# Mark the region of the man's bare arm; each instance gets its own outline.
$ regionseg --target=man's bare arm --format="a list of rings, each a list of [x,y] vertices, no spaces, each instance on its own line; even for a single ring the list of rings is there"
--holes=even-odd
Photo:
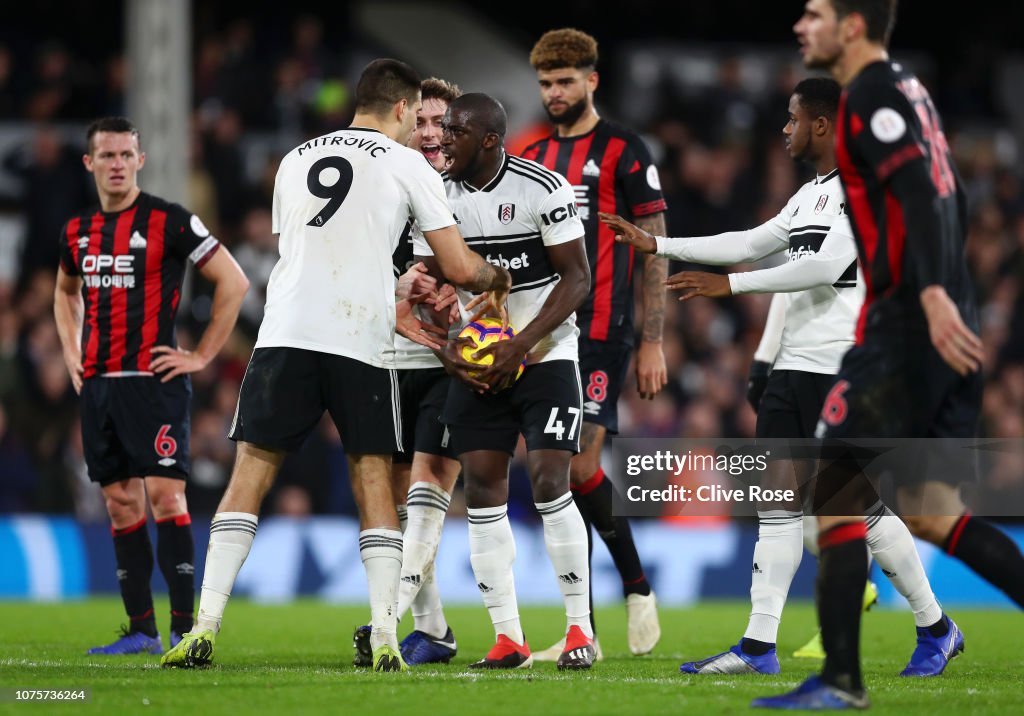
[[[59,336],[62,346],[64,359],[76,392],[81,392],[83,369],[81,359],[81,336],[84,317],[84,303],[81,295],[82,279],[76,276],[69,276],[59,267],[54,296],[54,314]]]
[[[665,285],[668,269],[668,260],[652,254],[646,254],[644,260],[643,283],[642,292],[644,316],[642,334],[642,340],[647,341],[658,342],[662,341],[665,312],[665,304],[666,296]],[[653,236],[664,236],[667,231],[663,212],[659,212],[637,219],[637,226]]]

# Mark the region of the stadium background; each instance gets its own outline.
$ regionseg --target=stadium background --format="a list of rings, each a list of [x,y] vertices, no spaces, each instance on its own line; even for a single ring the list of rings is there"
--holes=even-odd
[[[599,110],[643,132],[656,158],[669,205],[668,226],[671,235],[706,234],[752,226],[775,214],[808,174],[785,157],[780,135],[790,90],[802,75],[790,28],[801,12],[801,3],[674,3],[671,23],[654,0],[633,0],[627,13],[576,0],[555,5],[528,1],[476,10],[468,3],[332,3],[327,12],[299,2],[254,10],[252,3],[196,2],[191,14],[190,102],[180,108],[187,141],[164,149],[182,158],[187,173],[177,196],[231,248],[253,283],[238,326],[222,356],[193,378],[193,479],[188,489],[200,560],[205,550],[206,524],[228,479],[234,448],[224,436],[261,314],[265,284],[276,257],[268,210],[277,158],[299,141],[345,125],[351,114],[351,83],[367,60],[383,55],[405,58],[421,70],[497,96],[510,107],[513,149],[543,129],[543,116],[526,57],[533,41],[546,29],[572,25],[593,33],[601,43]],[[39,0],[5,9],[0,35],[0,560],[0,597],[58,599],[117,590],[104,506],[84,472],[76,396],[67,377],[51,313],[58,231],[67,216],[92,199],[91,179],[81,168],[84,126],[96,115],[124,113],[128,104],[127,3]],[[969,193],[971,214],[968,254],[981,297],[986,360],[983,434],[1007,439],[1024,437],[1024,205],[1020,149],[1024,140],[1024,52],[1012,49],[1023,10],[982,3],[926,22],[935,6],[919,0],[903,2],[892,54],[911,65],[932,88]],[[266,600],[287,600],[300,593],[356,603],[366,599],[343,448],[327,420],[300,453],[290,458],[264,509],[264,521],[238,590]],[[750,436],[755,419],[744,398],[746,373],[768,305],[767,296],[721,301],[669,302],[665,341],[670,383],[654,402],[642,403],[629,383],[620,403],[622,434],[655,437]],[[667,604],[747,593],[751,524],[714,518],[637,521],[638,543],[656,589]],[[458,492],[440,552],[439,577],[446,600],[476,603]],[[930,547],[921,547],[936,592],[948,601],[1006,605],[1007,601]],[[546,563],[525,474],[515,466],[510,513],[518,519],[519,564]],[[192,281],[180,311],[179,341],[190,346],[209,315],[209,287]],[[519,569],[522,601],[558,602],[548,571]],[[602,547],[595,549],[595,597],[600,601],[618,598],[613,569]],[[1001,474],[992,489],[1019,496],[1024,492],[1024,473]],[[151,163],[139,178],[144,189],[155,171],[154,150],[162,139],[141,126]],[[809,596],[814,563],[807,559],[793,588],[797,596]],[[891,590],[882,579],[883,601],[893,601]]]

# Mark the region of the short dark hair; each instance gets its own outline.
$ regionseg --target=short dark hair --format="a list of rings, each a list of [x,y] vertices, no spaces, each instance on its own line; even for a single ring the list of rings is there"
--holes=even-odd
[[[546,32],[535,44],[530,55],[530,62],[536,71],[547,71],[567,68],[580,69],[596,67],[598,59],[598,43],[592,36],[582,31],[572,28],[564,28]]]
[[[867,40],[888,46],[895,22],[898,0],[831,0],[839,20],[853,13],[861,14],[865,19]]]
[[[87,142],[87,149],[90,155],[93,149],[92,142],[94,136],[99,132],[114,133],[129,133],[137,139],[141,145],[140,132],[130,120],[124,117],[117,117],[111,116],[100,118],[95,120],[88,126],[86,134]]]
[[[364,68],[357,85],[355,95],[355,109],[377,115],[382,115],[389,111],[393,105],[403,99],[413,103],[420,93],[421,79],[419,75],[410,65],[395,59],[382,58],[372,61]]]
[[[461,95],[462,91],[457,85],[446,80],[434,77],[430,77],[423,80],[421,84],[421,98],[424,102],[429,99],[438,99],[448,104]]]
[[[834,79],[823,77],[815,77],[805,79],[798,83],[792,93],[797,96],[800,105],[812,118],[825,117],[831,122],[835,121],[837,115],[841,92],[841,87]]]
[[[485,133],[495,133],[503,140],[507,133],[507,112],[499,101],[484,93],[469,93],[462,95],[451,102],[448,109],[453,112],[464,110],[469,112],[473,123]]]

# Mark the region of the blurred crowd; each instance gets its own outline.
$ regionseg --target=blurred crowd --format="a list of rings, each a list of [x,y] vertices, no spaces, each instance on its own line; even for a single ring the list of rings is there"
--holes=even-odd
[[[31,57],[20,57],[0,44],[0,122],[32,126],[33,139],[4,153],[1,170],[18,191],[0,202],[0,512],[72,512],[85,521],[106,519],[97,488],[89,483],[83,460],[76,396],[68,379],[52,314],[59,228],[70,214],[95,199],[90,178],[80,166],[85,141],[73,142],[55,126],[82,125],[97,115],[123,113],[126,61],[116,55],[100,67],[78,62],[70,49],[57,43],[40,43]],[[351,115],[352,78],[363,60],[355,45],[337,53],[324,41],[324,28],[314,16],[302,16],[292,25],[289,42],[271,50],[256,46],[253,22],[244,18],[197,39],[195,54],[188,204],[232,251],[252,283],[236,330],[221,356],[193,378],[191,511],[198,514],[213,512],[229,475],[235,448],[226,438],[241,380],[262,316],[266,284],[277,257],[270,216],[273,181],[280,154],[303,139],[346,125]],[[669,206],[668,227],[670,235],[702,235],[751,227],[774,216],[811,172],[789,160],[781,141],[789,93],[801,76],[793,67],[781,66],[771,89],[752,96],[738,80],[735,61],[723,55],[716,81],[696,97],[665,97],[655,117],[639,129],[650,140]],[[948,130],[970,198],[968,259],[977,281],[986,350],[983,435],[1024,438],[1024,188],[1013,145],[1008,147],[994,104],[963,92],[942,94],[950,104],[939,109],[957,119]],[[625,436],[676,437],[753,436],[755,416],[745,400],[747,372],[769,304],[769,296],[741,296],[722,301],[701,299],[680,303],[669,297],[664,344],[670,384],[652,401],[640,401],[631,376],[620,402],[620,431]],[[278,514],[354,513],[343,448],[332,424],[326,419],[301,451],[289,458],[265,509]],[[179,313],[179,343],[193,346],[210,315],[210,288],[193,274]],[[525,516],[534,512],[523,467],[514,467],[512,513]],[[1024,475],[1003,475],[1001,489],[1024,490]],[[618,114],[599,92],[598,105],[606,117]],[[152,139],[142,127],[143,150]]]

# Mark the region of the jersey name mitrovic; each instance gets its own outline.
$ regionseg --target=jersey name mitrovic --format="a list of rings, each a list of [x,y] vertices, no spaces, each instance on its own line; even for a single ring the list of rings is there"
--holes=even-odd
[[[292,150],[282,161],[275,182],[272,231],[279,234],[279,258],[268,283],[266,308],[256,347],[294,347],[349,357],[377,367],[394,368],[395,301],[392,256],[411,217],[425,232],[455,224],[440,177],[418,152],[398,144],[376,130],[352,127],[308,141]]]
[[[573,189],[562,176],[532,161],[506,155],[497,174],[487,185],[478,190],[464,182],[455,182],[445,176],[445,189],[461,233],[469,247],[489,262],[507,269],[512,277],[512,286],[508,301],[509,322],[515,330],[522,330],[535,318],[560,278],[548,259],[546,247],[584,238],[584,228],[579,218]],[[578,360],[576,314],[571,314],[547,336],[535,345],[526,358],[529,364],[561,359]],[[415,236],[415,254],[432,255],[421,233]],[[465,320],[471,315],[464,308],[474,295],[459,289],[458,295]]]
[[[863,281],[858,281],[857,265],[855,260],[834,284],[786,294],[785,320],[779,353],[773,368],[832,374],[837,373],[842,357],[853,344],[855,325],[864,297]],[[828,232],[846,237],[852,248],[854,244],[841,183],[836,170],[803,185],[772,221],[780,239],[788,243],[790,262],[798,261],[819,251]]]

